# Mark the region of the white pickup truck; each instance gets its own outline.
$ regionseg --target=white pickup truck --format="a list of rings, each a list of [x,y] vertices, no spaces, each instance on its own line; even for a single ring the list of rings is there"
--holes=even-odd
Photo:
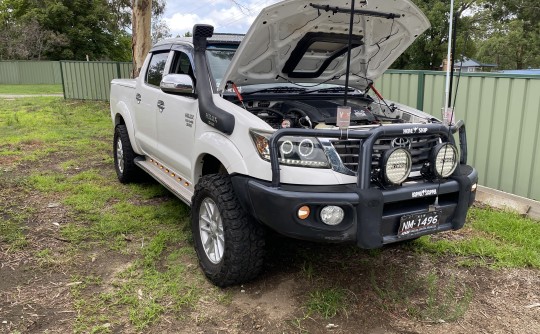
[[[353,13],[353,30],[349,36],[351,9],[348,0],[323,1],[319,0],[286,0],[263,9],[245,36],[213,33],[213,26],[195,24],[192,38],[178,38],[161,41],[151,49],[138,78],[112,80],[110,103],[114,130],[114,162],[120,183],[136,181],[142,171],[148,173],[191,207],[192,231],[200,265],[206,276],[217,286],[236,284],[254,278],[262,269],[265,230],[270,229],[289,237],[325,242],[352,243],[367,249],[463,227],[469,206],[474,202],[478,175],[468,164],[464,122],[448,125],[430,115],[406,106],[384,100],[372,84],[418,36],[430,26],[428,20],[410,0],[361,0]]]

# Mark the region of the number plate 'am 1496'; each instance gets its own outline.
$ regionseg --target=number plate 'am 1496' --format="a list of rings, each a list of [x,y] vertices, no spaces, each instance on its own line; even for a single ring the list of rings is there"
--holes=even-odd
[[[432,211],[424,213],[407,215],[401,217],[399,230],[398,231],[398,236],[409,236],[415,234],[421,233],[426,231],[433,230],[437,229],[439,222],[439,218],[442,212],[441,210]]]

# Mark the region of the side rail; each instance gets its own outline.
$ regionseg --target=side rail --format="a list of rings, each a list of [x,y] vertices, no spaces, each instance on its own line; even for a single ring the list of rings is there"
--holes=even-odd
[[[299,136],[344,139],[358,139],[362,140],[359,151],[359,158],[357,186],[362,189],[369,189],[371,182],[370,178],[371,172],[371,156],[375,142],[382,137],[408,137],[427,134],[435,134],[440,135],[442,139],[455,145],[453,134],[459,131],[459,135],[461,154],[460,163],[465,164],[467,156],[465,127],[464,122],[461,120],[454,125],[450,127],[440,124],[406,124],[380,126],[367,130],[353,130],[349,129],[346,133],[342,131],[330,130],[302,129],[295,129],[287,128],[276,131],[269,139],[269,146],[272,175],[272,187],[278,188],[280,185],[280,176],[278,143],[279,139],[285,136]]]

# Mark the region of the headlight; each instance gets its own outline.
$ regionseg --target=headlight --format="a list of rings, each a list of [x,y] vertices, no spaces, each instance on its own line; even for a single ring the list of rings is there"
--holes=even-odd
[[[331,168],[329,163],[323,148],[317,138],[290,136],[283,136],[278,142],[278,159],[281,165],[317,168]],[[250,131],[250,133],[257,151],[262,159],[270,161],[270,157],[269,144],[268,140],[272,134],[258,131]]]
[[[384,181],[391,184],[398,185],[404,182],[408,177],[411,171],[412,165],[412,161],[411,154],[406,149],[402,148],[395,148],[385,152],[383,156],[382,163],[382,169]]]
[[[457,166],[458,162],[458,153],[457,148],[453,145],[449,143],[443,143],[436,146],[432,149],[431,156],[431,167],[432,171],[437,177],[444,178],[449,177],[453,173]]]

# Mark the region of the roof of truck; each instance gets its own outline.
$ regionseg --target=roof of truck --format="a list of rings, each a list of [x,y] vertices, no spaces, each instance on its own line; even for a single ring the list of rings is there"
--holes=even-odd
[[[217,43],[222,42],[229,43],[233,42],[238,44],[243,40],[244,36],[243,34],[221,33],[215,33],[213,36],[207,39],[209,43]],[[192,37],[178,37],[176,38],[171,38],[162,40],[156,43],[154,47],[162,45],[173,44],[193,44]]]

